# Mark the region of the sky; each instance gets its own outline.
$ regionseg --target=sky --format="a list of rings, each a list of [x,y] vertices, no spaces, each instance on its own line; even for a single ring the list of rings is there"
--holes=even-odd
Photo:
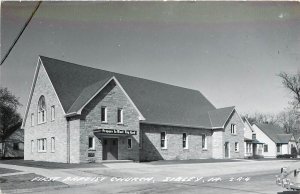
[[[281,79],[276,75],[282,71],[289,73],[296,73],[300,68],[300,3],[294,2],[43,2],[7,59],[1,67],[0,81],[2,87],[6,87],[17,96],[23,105],[18,111],[23,115],[25,110],[39,54],[83,65],[139,77],[188,88],[199,90],[203,94],[218,108],[234,105],[241,114],[260,112],[269,114],[278,113],[288,106],[291,95],[282,85]],[[1,56],[3,57],[37,4],[36,2],[10,2],[4,1],[1,6]]]

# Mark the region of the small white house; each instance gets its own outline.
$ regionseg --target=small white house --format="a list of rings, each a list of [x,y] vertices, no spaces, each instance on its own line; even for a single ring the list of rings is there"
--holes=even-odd
[[[244,154],[245,152],[245,158],[253,157],[257,156],[261,156],[262,154],[263,143],[258,141],[256,138],[256,134],[252,126],[246,117],[243,118],[244,126],[244,145],[245,149]]]
[[[263,156],[267,158],[269,157],[272,158],[276,157],[277,155],[290,154],[291,154],[291,149],[296,146],[296,142],[294,136],[291,134],[286,134],[283,129],[276,125],[270,124],[268,124],[256,123],[252,125],[252,127],[255,131],[257,140],[264,143],[263,148]]]

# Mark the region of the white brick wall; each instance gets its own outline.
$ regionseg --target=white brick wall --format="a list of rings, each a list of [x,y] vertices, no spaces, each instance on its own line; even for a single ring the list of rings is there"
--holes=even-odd
[[[60,104],[53,87],[43,65],[41,65],[36,82],[28,112],[26,121],[24,127],[24,132],[25,136],[24,141],[24,160],[36,160],[56,162],[67,162],[67,146],[66,135],[67,124],[66,120],[64,116],[64,112]],[[45,96],[46,105],[47,109],[47,122],[42,124],[37,124],[37,119],[38,101],[41,95]],[[47,138],[47,151],[44,153],[37,152],[37,138]],[[55,105],[55,120],[51,122],[51,106]],[[55,151],[53,154],[51,151],[51,137],[55,137]],[[31,126],[31,113],[34,113],[34,126]],[[34,140],[34,148],[33,154],[31,151],[31,140]]]

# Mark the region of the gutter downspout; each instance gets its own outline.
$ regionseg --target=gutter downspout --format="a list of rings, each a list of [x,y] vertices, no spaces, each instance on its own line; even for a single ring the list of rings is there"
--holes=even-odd
[[[67,118],[67,163],[70,163],[70,127],[69,118]]]

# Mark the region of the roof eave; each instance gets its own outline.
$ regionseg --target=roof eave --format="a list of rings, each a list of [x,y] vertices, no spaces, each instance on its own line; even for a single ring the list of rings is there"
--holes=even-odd
[[[216,129],[222,129],[222,127],[217,127],[211,128],[213,127],[197,126],[185,125],[181,124],[165,123],[152,122],[142,121],[139,123],[144,124],[158,125],[167,126],[182,127],[192,128],[203,129],[207,129],[211,130]]]
[[[116,78],[117,77],[113,76],[106,82],[105,83],[102,87],[98,90],[97,91],[78,111],[74,112],[72,112],[65,114],[65,117],[69,117],[79,115],[83,114],[82,113],[82,111],[87,104],[100,92],[113,80],[115,81],[115,82],[120,88],[131,103],[137,111],[139,115],[139,120],[142,121],[146,120],[145,118],[133,102],[129,96],[119,82]]]

